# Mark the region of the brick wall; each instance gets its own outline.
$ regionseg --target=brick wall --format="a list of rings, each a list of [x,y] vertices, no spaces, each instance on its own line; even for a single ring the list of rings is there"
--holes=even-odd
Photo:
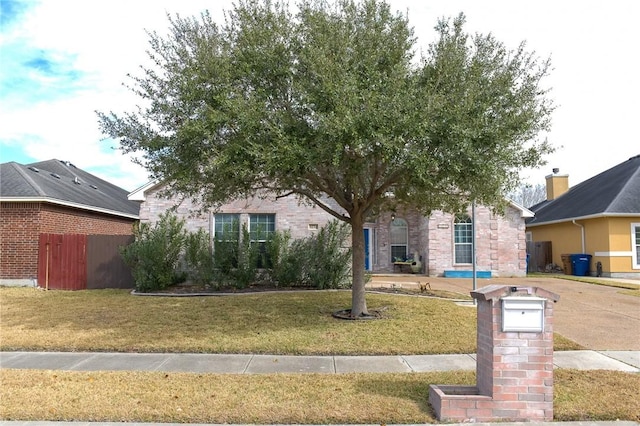
[[[47,204],[42,204],[40,215],[40,232],[45,233],[56,233],[60,234],[71,233],[90,235],[132,235],[134,219],[121,218],[114,216]]]
[[[477,387],[461,386],[431,385],[429,399],[440,421],[449,422],[539,421],[553,421],[553,303],[560,297],[542,289],[533,287],[518,289],[516,293],[511,293],[508,287],[489,286],[472,293],[477,302],[477,348],[476,369]],[[516,295],[522,297],[536,296],[546,299],[544,303],[544,327],[541,332],[502,332],[502,305],[501,298],[507,295]]]
[[[39,233],[74,233],[92,235],[132,235],[133,219],[121,218],[43,203],[9,203],[3,202],[0,206],[0,267],[0,278],[3,284],[10,284],[14,280],[29,280],[37,275],[38,247]]]
[[[37,277],[38,236],[40,231],[39,213],[40,209],[40,203],[0,203],[0,279],[28,279]]]

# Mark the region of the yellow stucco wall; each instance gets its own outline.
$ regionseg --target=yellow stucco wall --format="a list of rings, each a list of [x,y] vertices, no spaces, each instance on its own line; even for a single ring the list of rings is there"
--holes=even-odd
[[[599,218],[575,221],[579,224],[584,226],[584,237],[585,243],[584,252],[592,255],[591,270],[593,274],[598,261],[602,263],[603,273],[639,273],[633,269],[632,258],[630,253],[632,249],[631,224],[639,222],[638,218],[610,217]],[[530,232],[534,242],[551,241],[553,262],[558,265],[563,266],[562,254],[582,253],[582,234],[581,227],[569,222],[529,227],[526,232]],[[607,255],[594,256],[599,252]]]

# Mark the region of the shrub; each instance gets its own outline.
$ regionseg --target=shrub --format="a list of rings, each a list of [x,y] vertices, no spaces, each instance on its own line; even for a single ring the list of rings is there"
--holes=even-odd
[[[134,227],[134,242],[121,249],[121,254],[126,264],[131,267],[137,291],[148,292],[160,290],[184,280],[186,275],[178,269],[186,233],[183,220],[179,220],[173,215],[167,213],[160,216],[160,220],[152,226],[148,223],[141,223]]]
[[[214,260],[210,248],[208,233],[201,228],[196,232],[188,233],[185,238],[184,257],[185,262],[188,269],[189,278],[196,284],[206,285],[211,284],[215,277],[214,264]]]
[[[281,232],[275,232],[273,236],[268,243],[267,248],[271,261],[271,268],[269,272],[270,280],[277,286],[293,286],[298,285],[302,277],[302,263],[296,260],[296,256],[292,252],[291,234],[288,230]]]
[[[277,253],[277,259],[274,263],[272,274],[273,279],[281,285],[313,287],[318,289],[341,288],[348,287],[350,282],[351,249],[345,249],[346,241],[350,234],[348,225],[333,220],[315,234],[307,238],[295,240],[289,245],[287,237],[279,236],[278,247],[271,250]]]
[[[255,281],[258,271],[258,262],[261,257],[261,244],[251,242],[249,232],[245,226],[242,227],[242,238],[238,245],[239,248],[236,268],[230,271],[231,275],[234,279],[235,288],[245,288]]]

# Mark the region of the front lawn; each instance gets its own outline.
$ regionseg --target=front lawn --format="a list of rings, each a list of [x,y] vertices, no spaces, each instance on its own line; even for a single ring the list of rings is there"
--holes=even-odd
[[[369,309],[381,311],[386,319],[369,321],[346,321],[333,318],[331,312],[350,307],[350,291],[302,291],[287,293],[253,294],[232,296],[170,297],[133,296],[124,290],[46,291],[29,288],[0,288],[0,324],[2,328],[1,350],[82,351],[161,352],[353,355],[474,353],[476,346],[476,310],[472,307],[459,306],[449,300],[370,293],[367,297]],[[574,343],[556,335],[555,350],[581,349]]]
[[[27,370],[0,370],[0,417],[4,420],[94,421],[235,424],[409,424],[437,423],[428,401],[428,384],[475,384],[475,373],[470,371],[392,374],[289,374],[267,375],[226,375],[148,372],[70,372]],[[558,370],[555,375],[554,421],[640,420],[640,375],[623,372]]]

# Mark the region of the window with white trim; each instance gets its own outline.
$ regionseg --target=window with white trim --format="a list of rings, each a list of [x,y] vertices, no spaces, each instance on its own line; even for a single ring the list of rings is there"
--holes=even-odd
[[[239,214],[218,213],[214,215],[214,238],[219,241],[239,241],[240,221]]]
[[[632,223],[631,226],[632,251],[633,258],[632,261],[632,265],[633,269],[640,269],[640,223]]]
[[[269,257],[267,250],[267,241],[269,241],[275,232],[275,214],[249,214],[249,230],[250,243],[259,245],[259,255],[257,261],[257,268],[266,268],[271,266],[271,260]]]
[[[396,218],[391,222],[390,229],[390,236],[391,258],[391,262],[404,261],[407,259],[408,249],[408,226],[406,221],[400,218]]]
[[[473,226],[471,218],[468,215],[464,214],[462,215],[456,215],[454,226],[454,263],[459,264],[472,264],[472,247],[473,239],[472,241]]]
[[[240,214],[218,213],[214,215],[213,232],[213,250],[217,267],[224,269],[236,268],[238,265],[238,253],[240,238]]]
[[[275,214],[249,214],[249,233],[251,242],[266,242],[272,235],[275,231]]]

